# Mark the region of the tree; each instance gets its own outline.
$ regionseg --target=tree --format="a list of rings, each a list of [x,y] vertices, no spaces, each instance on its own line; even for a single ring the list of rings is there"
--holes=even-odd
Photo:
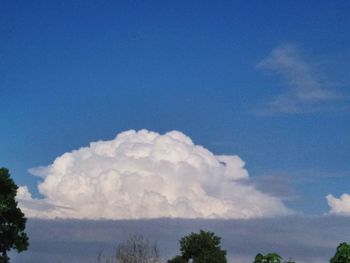
[[[159,250],[156,244],[151,242],[147,239],[146,239],[141,235],[135,235],[130,237],[126,242],[119,244],[116,250],[116,256],[105,256],[101,254],[98,257],[97,262],[100,263],[160,263],[161,261],[159,254]]]
[[[350,263],[350,244],[343,242],[344,243],[340,243],[337,248],[336,251],[335,255],[330,259],[330,263]]]
[[[260,254],[257,254],[253,263],[282,263],[282,257],[279,255],[275,253],[269,253],[265,255],[263,255],[259,253]]]
[[[199,234],[195,233],[191,233],[190,235],[183,237],[180,241],[180,246],[181,256],[177,256],[167,262],[170,263],[187,263],[191,258],[193,263],[208,263],[206,262],[215,263],[227,263],[226,255],[226,251],[221,249],[220,244],[221,238],[217,236],[212,232],[208,232],[201,230]]]
[[[169,263],[187,263],[187,261],[181,256],[178,255],[173,258],[167,261]]]
[[[5,263],[9,262],[9,258],[7,254],[11,249],[15,249],[19,252],[23,251],[27,249],[29,244],[27,234],[24,232],[25,228],[26,220],[15,199],[17,192],[18,187],[10,177],[9,170],[5,168],[0,168],[0,254],[0,263]]]
[[[126,242],[119,245],[117,249],[117,253],[116,257],[118,263],[156,263],[160,262],[159,252],[158,248],[156,244],[152,244],[148,239],[144,239],[142,235],[135,235],[127,240]]]

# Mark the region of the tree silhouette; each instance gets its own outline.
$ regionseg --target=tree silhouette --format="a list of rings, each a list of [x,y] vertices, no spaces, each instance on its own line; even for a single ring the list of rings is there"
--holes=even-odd
[[[350,263],[350,244],[343,242],[345,243],[340,243],[337,248],[336,251],[335,255],[330,259],[330,263]]]
[[[10,177],[9,170],[6,168],[0,168],[0,254],[0,263],[5,263],[9,262],[9,258],[7,254],[11,249],[15,249],[19,252],[26,250],[29,244],[27,234],[24,232],[25,228],[26,219],[20,209],[17,205],[17,201],[15,199],[18,187]]]
[[[263,255],[259,253],[260,254],[257,254],[253,263],[282,263],[282,257],[276,253],[269,253],[265,255]]]
[[[115,256],[106,256],[101,253],[98,255],[97,262],[100,263],[160,263],[161,261],[158,247],[156,243],[152,243],[141,235],[134,235],[124,242],[118,245]]]
[[[192,259],[192,263],[209,263],[207,262],[216,263],[226,263],[226,251],[220,248],[220,242],[221,238],[217,236],[212,232],[208,232],[201,230],[199,234],[195,233],[191,233],[190,235],[183,237],[180,241],[180,246],[181,256],[177,256],[167,262],[172,263],[185,263]]]

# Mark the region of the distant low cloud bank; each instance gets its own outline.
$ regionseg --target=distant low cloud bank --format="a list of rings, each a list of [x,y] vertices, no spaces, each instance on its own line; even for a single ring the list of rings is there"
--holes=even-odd
[[[96,262],[98,254],[102,252],[107,255],[114,255],[116,246],[135,234],[140,235],[158,244],[161,257],[166,260],[179,253],[179,240],[184,236],[192,232],[197,232],[201,229],[213,232],[222,238],[222,248],[227,250],[228,262],[241,263],[253,262],[256,253],[263,253],[276,252],[286,259],[292,257],[296,263],[329,263],[329,259],[333,256],[339,243],[344,242],[349,242],[350,230],[348,217],[330,215],[313,217],[295,215],[283,217],[243,220],[201,219],[179,219],[125,220],[51,220],[29,219],[26,230],[30,238],[30,249],[23,253],[11,253],[11,259],[17,263],[36,263],[59,262],[79,263]]]
[[[217,156],[201,146],[194,144],[190,138],[178,131],[172,131],[163,135],[145,130],[137,131],[131,130],[118,134],[114,140],[93,142],[88,146],[64,154],[56,158],[52,164],[46,167],[33,168],[29,171],[35,175],[42,177],[42,181],[38,186],[39,192],[43,195],[42,199],[33,198],[26,186],[20,186],[17,197],[20,205],[27,217],[49,218],[103,219],[129,219],[171,217],[188,218],[253,218],[285,215],[292,213],[280,199],[269,194],[257,190],[249,181],[249,176],[244,163],[238,156],[223,155]]]

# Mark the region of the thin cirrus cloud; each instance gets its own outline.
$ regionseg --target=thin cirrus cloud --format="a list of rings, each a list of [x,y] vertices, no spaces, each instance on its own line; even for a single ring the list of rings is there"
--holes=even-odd
[[[344,104],[346,97],[331,89],[325,82],[321,80],[315,69],[303,58],[298,47],[290,44],[286,44],[277,47],[264,59],[257,64],[257,68],[269,71],[280,77],[285,84],[285,90],[258,109],[257,113],[262,115],[281,114],[295,114],[308,112],[312,112],[336,110],[340,110],[346,108]],[[340,106],[338,102],[342,102]]]
[[[244,163],[238,156],[215,155],[203,147],[194,144],[190,138],[178,131],[169,132],[163,135],[146,130],[136,131],[131,130],[118,134],[114,140],[93,142],[89,146],[60,155],[50,166],[31,169],[32,173],[42,177],[42,181],[37,187],[43,198],[33,198],[26,186],[19,187],[18,196],[19,204],[28,217],[48,218],[105,219],[129,219],[169,217],[178,218],[253,218],[279,216],[292,213],[280,199],[257,189],[254,185],[247,183],[250,179]]]

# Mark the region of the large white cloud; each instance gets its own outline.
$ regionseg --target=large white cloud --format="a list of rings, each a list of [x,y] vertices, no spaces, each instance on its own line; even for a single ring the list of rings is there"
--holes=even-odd
[[[349,215],[350,217],[350,195],[345,193],[341,195],[340,198],[337,198],[332,195],[331,194],[326,196],[328,203],[328,204],[330,207],[330,213],[334,214],[343,215]]]
[[[38,186],[39,192],[45,197],[41,199],[33,198],[26,187],[21,187],[18,192],[19,203],[25,214],[30,217],[54,218],[125,219],[136,218],[180,217],[185,218],[247,218],[283,215],[290,213],[281,200],[258,190],[249,182],[249,175],[244,167],[245,163],[237,156],[231,156],[225,155],[217,156],[201,146],[193,144],[192,140],[181,132],[175,131],[169,132],[163,135],[145,130],[137,131],[130,130],[119,134],[114,140],[93,142],[88,146],[60,155],[50,166],[31,169],[31,172],[43,178],[42,182]]]

